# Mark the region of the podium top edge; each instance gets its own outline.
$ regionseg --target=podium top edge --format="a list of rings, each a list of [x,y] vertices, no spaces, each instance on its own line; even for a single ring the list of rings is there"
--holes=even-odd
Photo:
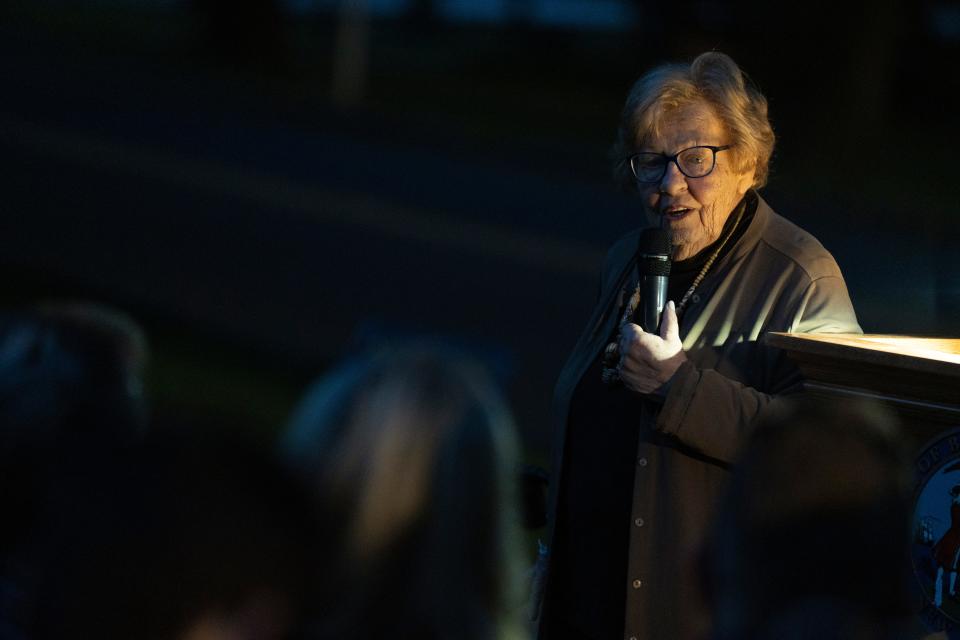
[[[878,362],[884,361],[901,366],[909,361],[936,368],[940,372],[960,376],[960,338],[917,336],[886,334],[797,334],[778,332],[770,332],[765,337],[766,344],[789,351]]]

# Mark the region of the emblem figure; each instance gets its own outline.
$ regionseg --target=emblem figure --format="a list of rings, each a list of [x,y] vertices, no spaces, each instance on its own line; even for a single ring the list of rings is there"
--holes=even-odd
[[[934,591],[935,595],[934,603],[938,608],[942,606],[943,596],[943,578],[945,572],[949,574],[949,583],[948,592],[951,597],[956,596],[956,585],[958,562],[960,558],[960,485],[954,485],[949,492],[952,500],[950,511],[951,524],[948,530],[933,547],[933,557],[937,567]]]

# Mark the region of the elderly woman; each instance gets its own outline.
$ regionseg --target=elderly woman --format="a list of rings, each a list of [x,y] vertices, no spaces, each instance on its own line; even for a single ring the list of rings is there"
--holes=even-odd
[[[762,343],[765,332],[861,332],[843,278],[834,259],[813,236],[776,214],[756,191],[765,184],[774,141],[765,98],[728,56],[710,51],[687,65],[666,65],[651,70],[634,85],[626,101],[614,149],[616,174],[636,188],[647,224],[670,232],[673,262],[660,332],[644,332],[624,309],[638,285],[637,252],[639,230],[624,237],[610,250],[603,267],[599,302],[559,378],[554,401],[555,440],[551,490],[546,582],[539,623],[540,638],[687,638],[701,634],[705,626],[693,565],[730,464],[765,404],[799,383],[799,375],[782,354]]]

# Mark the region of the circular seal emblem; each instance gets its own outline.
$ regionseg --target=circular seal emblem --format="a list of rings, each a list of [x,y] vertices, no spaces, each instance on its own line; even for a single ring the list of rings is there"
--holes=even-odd
[[[942,434],[922,450],[915,463],[916,485],[913,504],[911,558],[914,572],[922,599],[920,616],[927,628],[934,632],[945,631],[952,638],[960,634],[960,535],[960,427]]]

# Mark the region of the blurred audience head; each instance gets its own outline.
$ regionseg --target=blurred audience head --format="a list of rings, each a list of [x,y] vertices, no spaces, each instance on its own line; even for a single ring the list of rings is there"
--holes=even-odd
[[[339,532],[325,567],[331,568],[318,632],[321,637],[362,637],[382,633],[401,638],[501,638],[518,636],[516,590],[518,518],[516,512],[517,445],[513,423],[502,397],[484,373],[458,354],[430,347],[409,347],[384,352],[346,363],[311,387],[294,417],[282,445],[286,458],[312,484],[324,522],[338,522]]]
[[[34,434],[51,430],[91,437],[100,436],[125,438],[143,428],[142,374],[148,355],[143,331],[128,316],[116,310],[89,303],[49,303],[35,308],[0,316],[0,417],[3,427],[3,437],[12,437],[21,430],[28,429]]]
[[[882,406],[864,401],[832,401],[803,396],[772,403],[766,416],[753,435],[733,473],[730,488],[717,519],[714,535],[704,550],[705,589],[713,611],[716,639],[891,638],[910,620],[909,581],[909,466],[896,422]]]
[[[260,448],[227,432],[211,428],[206,432],[155,431],[123,457],[106,464],[69,507],[59,513],[58,531],[44,567],[29,637],[37,640],[66,638],[168,640],[267,640],[287,638],[296,625],[315,562],[310,549],[321,543],[311,515],[311,504],[296,482]]]
[[[84,467],[95,467],[97,458],[106,456],[108,450],[129,445],[142,435],[145,419],[140,377],[146,358],[146,344],[142,330],[121,312],[88,303],[54,304],[0,315],[0,469],[4,477],[0,500],[9,521],[17,524],[3,528],[3,552],[18,541],[35,517],[54,479]]]

